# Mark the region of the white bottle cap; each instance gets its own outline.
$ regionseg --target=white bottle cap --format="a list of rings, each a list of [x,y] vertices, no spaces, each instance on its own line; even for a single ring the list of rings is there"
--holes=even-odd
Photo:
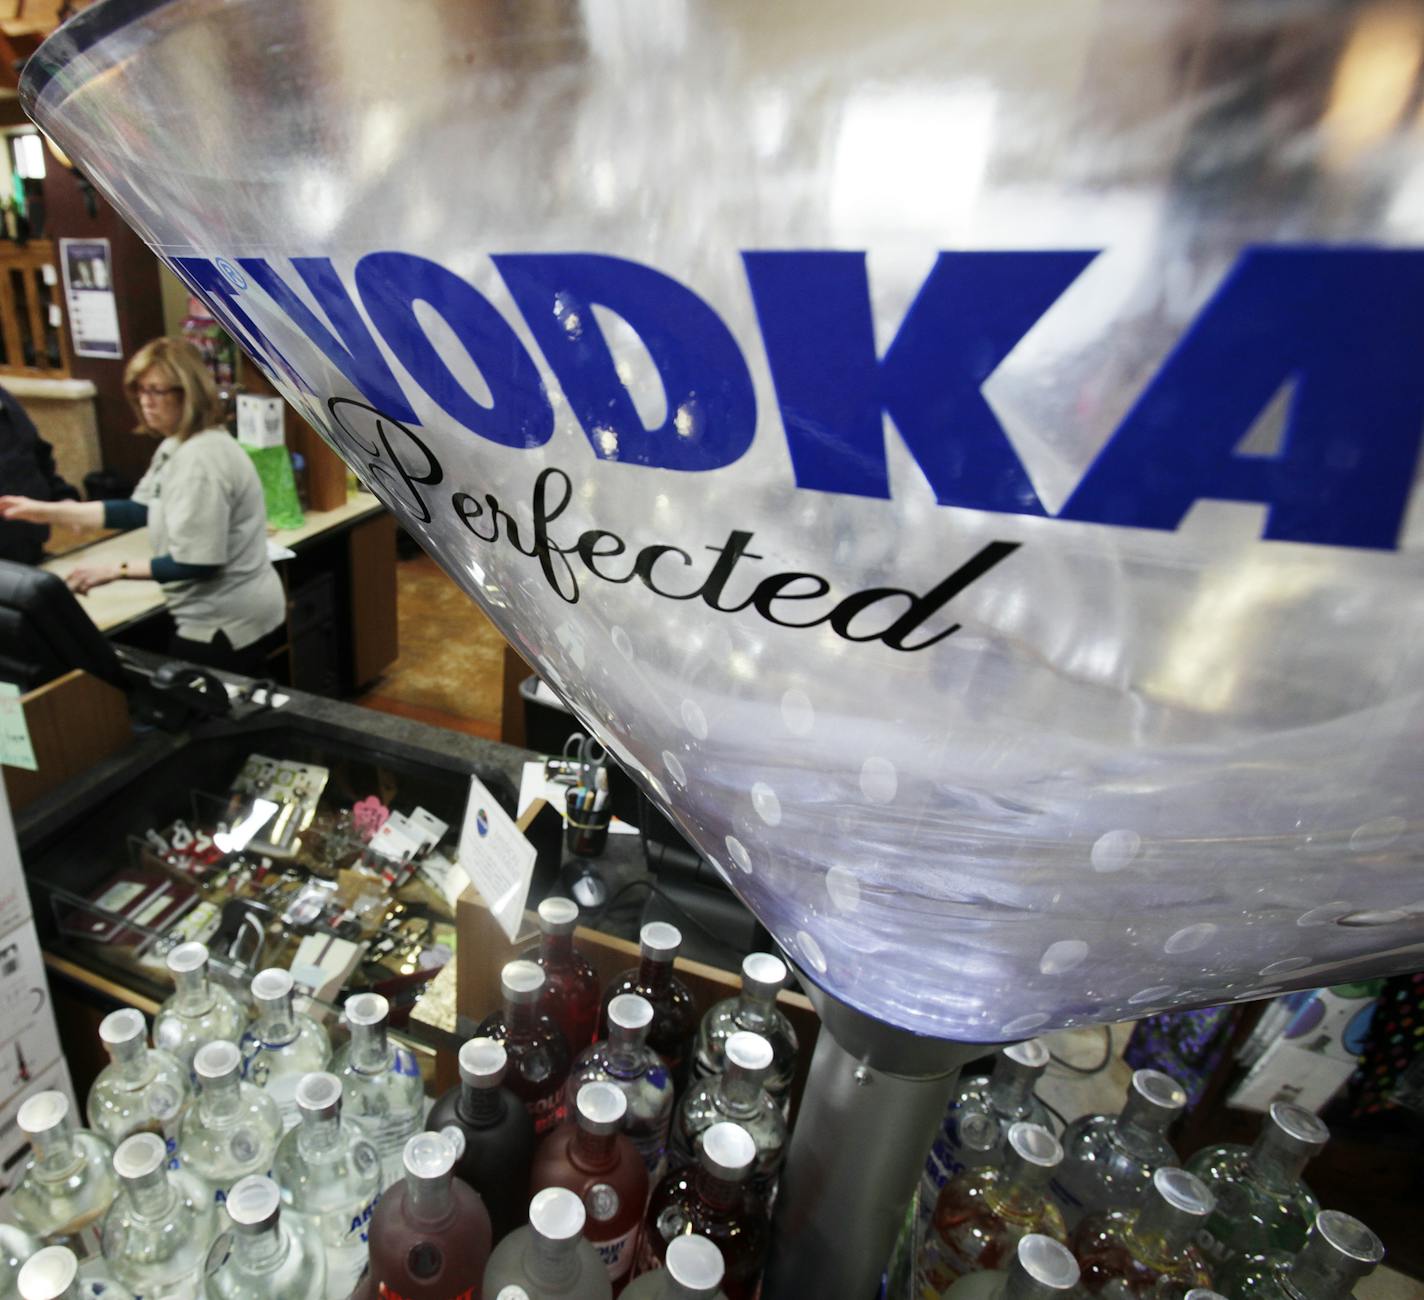
[[[386,1022],[389,1017],[389,1002],[384,996],[377,993],[363,992],[354,995],[347,1000],[343,1008],[343,1013],[348,1023],[354,1026],[375,1026]]]
[[[22,1300],[62,1300],[73,1285],[78,1273],[78,1262],[72,1251],[62,1246],[49,1246],[39,1250],[26,1261],[21,1268],[17,1280],[18,1292]]]
[[[738,1031],[728,1036],[725,1046],[726,1061],[746,1072],[765,1074],[772,1066],[774,1055],[771,1043],[762,1035],[748,1031]]]
[[[163,1167],[167,1158],[166,1144],[162,1138],[152,1133],[145,1132],[132,1135],[120,1142],[114,1153],[112,1161],[114,1172],[124,1181],[145,1179]]]
[[[696,1294],[710,1297],[715,1295],[724,1277],[725,1267],[721,1252],[715,1244],[705,1237],[694,1234],[683,1234],[674,1237],[668,1244],[665,1257],[665,1267],[672,1278],[682,1287]]]
[[[111,1049],[146,1037],[147,1028],[145,1018],[141,1012],[133,1008],[124,1008],[115,1011],[104,1017],[99,1026],[99,1035],[102,1042]]]
[[[295,981],[290,971],[275,966],[261,971],[251,981],[251,994],[258,1003],[269,1003],[278,1002],[290,996],[293,992]]]
[[[1005,1294],[1011,1296],[1015,1289],[1016,1275],[1022,1275],[1032,1294],[1038,1295],[1045,1291],[1069,1293],[1076,1291],[1080,1278],[1080,1268],[1072,1252],[1063,1244],[1043,1234],[1028,1234],[1020,1240],[1015,1249],[1015,1255],[1009,1266],[1010,1282]]]
[[[1221,1293],[1205,1288],[1194,1288],[1186,1293],[1184,1300],[1228,1300]]]
[[[543,900],[537,908],[542,933],[553,935],[564,935],[572,933],[576,927],[579,916],[579,908],[572,900],[561,897],[550,897]]]
[[[1175,1210],[1184,1215],[1203,1221],[1213,1211],[1215,1198],[1204,1182],[1184,1169],[1173,1167],[1164,1167],[1155,1171],[1152,1180],[1157,1195]]]
[[[256,1233],[271,1227],[279,1218],[281,1199],[279,1189],[273,1179],[260,1175],[249,1175],[240,1179],[229,1189],[225,1203],[227,1212],[238,1230],[245,1233]]]
[[[1041,1040],[1035,1038],[1011,1045],[1003,1050],[1003,1055],[1015,1063],[1031,1070],[1042,1070],[1046,1068],[1050,1060],[1048,1050]]]
[[[166,964],[169,971],[174,974],[185,974],[203,968],[209,962],[209,951],[205,944],[195,941],[180,943],[171,949],[166,958]]]
[[[578,1091],[576,1101],[579,1128],[595,1136],[605,1136],[616,1133],[621,1129],[627,1110],[627,1098],[619,1088],[607,1083],[593,1082],[583,1085]]]
[[[451,1174],[457,1157],[454,1145],[439,1132],[423,1132],[410,1137],[403,1150],[403,1162],[407,1175],[427,1181],[437,1180]]]
[[[769,1000],[784,986],[788,974],[786,965],[779,957],[769,953],[756,952],[746,956],[741,965],[743,989],[754,996]]]
[[[608,1016],[610,1023],[629,1030],[637,1030],[651,1025],[654,1013],[651,1004],[639,994],[621,994],[609,1001]]]
[[[58,1091],[48,1090],[34,1094],[22,1104],[17,1114],[17,1124],[21,1131],[30,1136],[45,1134],[64,1123],[69,1116],[70,1104],[66,1095]]]
[[[1018,1122],[1010,1125],[1008,1132],[1008,1143],[1014,1153],[1024,1162],[1046,1169],[1057,1166],[1063,1158],[1063,1149],[1057,1138],[1046,1128],[1040,1125],[1026,1122]]]
[[[1185,1091],[1177,1081],[1163,1072],[1151,1069],[1139,1069],[1133,1073],[1130,1084],[1131,1093],[1143,1103],[1160,1111],[1174,1115],[1186,1107],[1187,1099]]]
[[[336,1075],[326,1072],[311,1072],[302,1077],[295,1090],[295,1102],[302,1112],[319,1118],[340,1114],[343,1090],[341,1081]]]
[[[476,1088],[498,1087],[504,1077],[507,1067],[507,1053],[503,1044],[489,1037],[480,1037],[467,1040],[461,1047],[458,1054],[458,1067],[463,1083]]]
[[[542,968],[530,961],[518,960],[507,963],[501,971],[502,990],[505,1000],[518,1004],[531,1004],[539,1001],[545,982],[545,974]]]
[[[700,1154],[703,1167],[714,1176],[730,1182],[740,1181],[748,1175],[756,1155],[755,1141],[742,1126],[731,1122],[719,1122],[709,1127],[700,1138]]]
[[[673,961],[682,944],[682,935],[675,925],[664,922],[653,922],[643,926],[640,932],[641,956],[657,962],[668,963]]]
[[[1328,1127],[1312,1112],[1292,1103],[1278,1101],[1271,1104],[1268,1113],[1268,1125],[1277,1131],[1280,1136],[1303,1153],[1316,1154],[1326,1146],[1330,1136]]]
[[[545,1239],[557,1242],[570,1241],[579,1237],[584,1229],[586,1214],[582,1201],[578,1195],[564,1188],[548,1188],[536,1194],[530,1203],[529,1222],[534,1232]]]
[[[236,1044],[225,1040],[215,1040],[201,1046],[193,1057],[193,1070],[200,1080],[207,1082],[224,1080],[238,1073],[241,1066],[241,1054]]]

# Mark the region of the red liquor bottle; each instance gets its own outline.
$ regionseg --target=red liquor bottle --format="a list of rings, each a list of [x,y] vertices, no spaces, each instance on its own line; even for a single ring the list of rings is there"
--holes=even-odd
[[[621,1130],[627,1108],[626,1096],[609,1083],[588,1083],[578,1090],[574,1120],[561,1126],[544,1139],[535,1154],[530,1180],[531,1194],[552,1187],[563,1187],[581,1197],[586,1211],[584,1238],[594,1246],[607,1269],[616,1295],[632,1276],[638,1236],[649,1193],[647,1170],[634,1144]]]
[[[756,1160],[756,1143],[739,1124],[724,1122],[713,1125],[701,1137],[697,1165],[669,1173],[654,1191],[645,1218],[639,1264],[640,1273],[663,1267],[669,1242],[681,1235],[692,1232],[707,1238],[720,1250],[725,1266],[722,1289],[728,1300],[756,1300],[769,1241],[767,1208],[746,1184]]]
[[[683,939],[677,927],[664,922],[652,922],[641,928],[641,965],[624,972],[613,981],[604,994],[600,1024],[600,1037],[608,1037],[608,1008],[613,998],[625,994],[637,994],[652,1004],[654,1015],[647,1042],[666,1062],[678,1093],[685,1087],[691,1063],[692,1048],[699,1021],[698,1013],[690,989],[674,974],[674,962]]]
[[[597,974],[585,957],[573,946],[573,935],[579,916],[578,906],[568,898],[546,898],[537,908],[541,937],[539,948],[526,956],[545,971],[545,992],[541,1008],[564,1032],[572,1055],[576,1055],[594,1041],[600,1015],[600,988]]]
[[[476,1036],[494,1039],[505,1047],[509,1067],[503,1085],[520,1098],[533,1121],[536,1135],[541,1136],[556,1127],[566,1114],[562,1092],[571,1062],[565,1035],[539,1007],[546,981],[544,970],[530,961],[518,960],[505,964],[501,976],[504,1003],[502,1011],[489,1015],[479,1027]]]

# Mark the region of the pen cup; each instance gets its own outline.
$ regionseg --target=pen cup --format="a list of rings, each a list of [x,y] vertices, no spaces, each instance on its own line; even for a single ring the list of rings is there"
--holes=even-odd
[[[582,857],[596,857],[605,850],[612,812],[605,793],[581,786],[574,786],[566,791],[566,844],[569,852]]]

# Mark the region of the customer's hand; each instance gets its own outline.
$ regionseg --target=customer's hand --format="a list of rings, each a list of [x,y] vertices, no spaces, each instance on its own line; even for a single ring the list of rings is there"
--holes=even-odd
[[[54,503],[41,501],[19,495],[0,495],[0,518],[16,521],[43,524],[55,522]]]
[[[123,576],[120,566],[116,564],[84,565],[69,572],[66,581],[68,587],[77,594],[85,594],[95,588],[117,580]]]

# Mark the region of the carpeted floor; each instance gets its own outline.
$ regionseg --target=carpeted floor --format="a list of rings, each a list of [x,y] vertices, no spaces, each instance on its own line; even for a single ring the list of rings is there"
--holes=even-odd
[[[363,706],[491,739],[500,738],[504,639],[474,603],[424,554],[397,562],[398,588],[399,658],[389,671],[357,702]]]

